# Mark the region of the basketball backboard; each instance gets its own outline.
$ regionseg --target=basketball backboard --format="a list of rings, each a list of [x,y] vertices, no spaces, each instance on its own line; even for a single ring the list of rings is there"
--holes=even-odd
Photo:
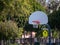
[[[40,11],[35,11],[37,12],[34,12],[30,15],[29,20],[29,24],[34,24],[32,25],[36,24],[34,25],[39,24],[47,24],[48,22],[48,18],[46,14],[44,12]]]

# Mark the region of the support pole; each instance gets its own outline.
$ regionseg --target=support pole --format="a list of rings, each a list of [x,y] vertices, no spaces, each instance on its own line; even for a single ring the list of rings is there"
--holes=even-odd
[[[47,28],[48,26],[49,36],[49,45],[51,45],[51,30],[49,29],[51,29],[49,25],[50,24],[46,24]]]

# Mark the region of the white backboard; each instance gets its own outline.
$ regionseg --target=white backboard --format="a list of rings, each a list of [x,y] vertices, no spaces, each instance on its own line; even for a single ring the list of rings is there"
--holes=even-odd
[[[40,11],[35,11],[37,12],[34,12],[30,15],[29,20],[29,24],[37,24],[32,21],[39,21],[40,23],[38,24],[47,24],[48,22],[48,18],[46,14],[44,12]]]

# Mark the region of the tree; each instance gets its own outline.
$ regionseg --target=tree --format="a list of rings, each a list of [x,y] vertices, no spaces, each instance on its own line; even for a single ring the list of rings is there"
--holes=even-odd
[[[17,38],[21,38],[21,37],[23,33],[23,28],[19,28],[18,33],[18,34]]]
[[[1,34],[0,39],[8,39],[12,38],[17,37],[18,33],[18,28],[15,22],[11,21],[6,21],[4,22],[0,22],[0,36]]]
[[[44,11],[45,12],[45,8],[37,2],[35,0],[32,0],[30,1],[28,0],[28,1],[25,1],[25,3],[29,1],[29,4],[30,6],[28,7],[28,4],[26,5],[27,8],[24,8],[28,10],[27,12],[29,11],[29,14],[28,13],[27,20],[25,24],[25,27],[24,27],[26,30],[30,29],[31,30],[31,27],[33,29],[33,26],[28,24],[28,19],[32,12],[33,13],[34,11]],[[29,7],[31,7],[30,9]],[[29,8],[29,10],[27,8]],[[31,10],[30,12],[29,10]],[[24,4],[25,5],[25,4]],[[26,19],[25,20],[26,20]]]
[[[18,7],[18,11],[21,13],[18,13],[18,17],[19,16],[17,20],[18,20],[18,26],[20,27],[24,27],[27,22],[29,17],[32,12],[39,10],[42,11],[40,10],[44,11],[45,11],[45,10],[42,5],[41,5],[34,0],[22,0],[24,1],[20,1],[20,5],[21,3],[20,8],[20,10]],[[17,17],[16,14],[15,16]],[[18,2],[17,1],[17,3],[18,3]],[[16,19],[16,18],[15,17],[15,19]]]
[[[9,40],[9,39],[21,38],[21,35],[22,35],[23,29],[22,28],[18,28],[17,24],[16,24],[16,22],[10,20],[9,21],[5,21],[5,22],[0,21],[0,42],[1,44],[0,45],[3,45],[4,43],[7,42],[7,40]],[[2,41],[5,41],[5,42]],[[2,42],[2,43],[1,42]],[[7,44],[6,45],[7,45]]]
[[[13,11],[14,6],[13,7],[14,0],[0,0],[0,10],[1,8],[0,13],[0,18],[1,16],[0,21],[5,20],[6,20],[6,17],[10,11],[10,10]],[[11,17],[13,14],[13,13],[12,11]]]
[[[28,20],[29,15],[33,12],[38,10],[42,11],[46,12],[45,11],[44,7],[34,0],[22,0],[24,1],[20,0],[7,0],[9,1],[5,0],[1,0],[2,3],[0,4],[5,5],[3,7],[3,11],[2,9],[0,16],[1,14],[1,19],[4,20],[2,19],[3,17],[5,21],[6,19],[9,20],[13,20],[19,23],[17,23],[18,25],[18,27],[24,27],[25,24]]]
[[[31,13],[33,13],[34,11],[44,11],[45,12],[45,8],[37,2],[35,0],[0,0],[1,4],[0,4],[2,6],[2,9],[0,13],[0,16],[1,18],[0,18],[0,21],[2,21],[2,22],[4,25],[7,25],[8,22],[9,22],[9,20],[12,20],[13,22],[16,22],[17,26],[18,26],[18,28],[22,28],[23,31],[23,27],[25,27],[25,25],[27,25],[28,19]],[[5,24],[5,19],[7,21],[6,24]],[[14,25],[12,23],[13,27],[12,28],[14,28]],[[8,37],[8,35],[7,36],[5,35],[6,37]],[[21,31],[21,29],[18,30]],[[10,29],[9,27],[8,29]],[[3,32],[2,34],[4,34]],[[21,33],[21,32],[18,32]],[[1,8],[1,7],[0,8]],[[5,27],[5,26],[4,26]],[[13,32],[13,31],[12,31]],[[10,32],[11,33],[11,32]],[[7,33],[8,34],[8,33]],[[12,35],[12,34],[11,34]],[[9,38],[10,38],[10,37]]]
[[[18,28],[17,24],[15,24],[17,23],[10,20],[8,21],[2,22],[1,20],[0,25],[0,33],[1,37],[0,35],[0,40],[4,39],[2,40],[6,39],[5,40],[11,39],[15,38],[13,39],[17,38],[21,38],[21,36],[23,32],[23,28]]]
[[[60,20],[59,22],[60,18],[60,8],[58,11],[54,11],[52,14],[48,15],[49,17],[49,23],[51,27],[51,28],[55,29],[54,28],[60,29]]]

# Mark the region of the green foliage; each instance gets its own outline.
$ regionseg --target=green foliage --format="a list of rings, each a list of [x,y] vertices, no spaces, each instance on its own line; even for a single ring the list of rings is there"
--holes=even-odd
[[[24,27],[27,22],[29,17],[32,12],[39,10],[45,11],[45,9],[39,4],[34,0],[23,0],[25,1],[21,1],[20,5],[21,4],[20,8],[21,10],[20,9],[19,20],[18,25],[20,25],[20,27]],[[41,7],[42,7],[42,8],[41,9]],[[18,8],[18,10],[19,10],[19,9]]]
[[[19,27],[24,27],[25,23],[28,21],[28,18],[32,12],[40,10],[40,11],[44,11],[45,13],[45,8],[37,2],[34,0],[22,0],[24,1],[20,0],[1,0],[3,4],[2,5],[4,4],[3,9],[1,13],[2,16],[3,14],[4,19],[9,18],[12,20],[14,20],[18,22]],[[9,16],[10,14],[10,18]],[[16,19],[16,17],[17,17],[17,18]]]
[[[51,27],[52,28],[54,28],[52,29],[56,28],[60,29],[60,20],[59,22],[60,18],[60,8],[58,11],[54,11],[52,14],[48,15],[49,17],[49,23]]]
[[[30,12],[28,14],[26,13],[26,15],[28,15],[28,16],[26,16],[25,20],[26,20],[26,22],[24,28],[25,28],[25,30],[27,30],[27,31],[33,31],[33,30],[36,31],[37,29],[33,29],[33,25],[30,25],[27,23],[28,19],[32,12],[33,13],[34,11],[44,11],[45,12],[45,8],[37,2],[34,0],[29,0],[27,1],[25,0],[24,2],[26,3],[24,4],[25,6],[23,8],[25,8],[27,10],[27,12]],[[27,3],[27,2],[29,2]],[[27,8],[29,8],[27,9]],[[26,4],[26,5],[25,4]],[[28,5],[29,4],[29,5]],[[26,11],[25,12],[26,12]],[[25,15],[24,15],[25,16]],[[27,19],[27,20],[26,20]]]
[[[4,7],[4,4],[1,0],[0,2],[0,13],[2,11]]]
[[[3,22],[0,22],[0,36],[1,34],[0,39],[3,39],[1,38],[6,39],[7,39],[16,37],[18,32],[18,28],[15,22],[11,21],[7,21]]]
[[[8,45],[19,45],[17,43],[11,44],[11,43]]]
[[[17,38],[21,38],[21,37],[23,33],[23,28],[19,28],[18,33],[18,34]]]
[[[59,32],[60,31],[54,30],[52,34],[53,37],[55,38],[59,38]]]
[[[1,34],[0,40],[2,38],[2,36],[4,36],[4,38],[7,38],[8,39],[8,38],[12,38],[13,37],[14,38],[15,36],[18,36],[18,37],[21,36],[22,33],[23,31],[23,27],[26,27],[25,25],[27,25],[28,19],[31,13],[33,13],[34,11],[44,11],[45,12],[45,8],[37,2],[35,0],[0,0],[0,34]],[[19,27],[19,34],[17,30],[18,30]],[[12,20],[12,21],[9,21],[9,20]],[[15,22],[17,23],[15,24]],[[16,25],[17,24],[17,25]],[[17,26],[18,26],[18,27]],[[28,28],[27,29],[28,29]]]

